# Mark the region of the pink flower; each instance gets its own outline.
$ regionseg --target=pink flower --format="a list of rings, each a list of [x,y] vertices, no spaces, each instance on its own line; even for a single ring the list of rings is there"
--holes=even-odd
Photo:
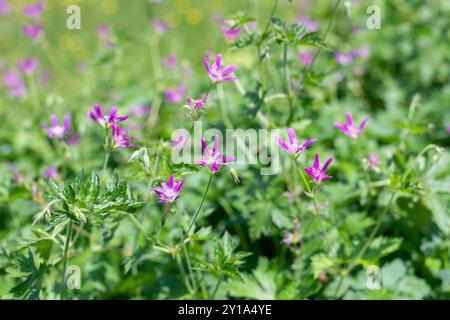
[[[165,99],[167,102],[176,104],[177,103],[181,102],[184,98],[184,96],[186,92],[186,86],[183,84],[181,84],[177,89],[169,88],[166,89],[164,93]]]
[[[0,15],[6,15],[10,13],[11,11],[11,10],[7,2],[7,0],[0,0]]]
[[[337,63],[341,65],[346,65],[352,62],[354,57],[352,53],[342,53],[336,52],[334,56]]]
[[[162,62],[164,66],[168,69],[172,69],[177,67],[178,62],[177,57],[175,54],[173,54],[163,58]]]
[[[372,153],[369,153],[369,168],[373,168],[377,166],[379,163],[379,159],[376,154]]]
[[[170,144],[171,148],[175,149],[176,150],[181,150],[184,146],[186,142],[188,137],[187,136],[185,133],[181,133],[176,140],[172,140]]]
[[[370,52],[368,47],[361,47],[363,48],[356,49],[351,52],[351,53],[354,58],[366,58],[369,54]]]
[[[212,149],[209,149],[204,138],[203,137],[201,141],[202,143],[203,155],[199,161],[195,162],[196,164],[210,168],[212,173],[217,173],[220,169],[220,165],[226,164],[229,162],[234,161],[234,157],[227,157],[218,151],[219,143],[219,135],[216,135],[214,144]]]
[[[56,166],[52,165],[51,165],[42,173],[42,177],[46,179],[50,179],[54,180],[58,179],[59,175]]]
[[[448,133],[450,134],[450,125],[448,125],[447,128],[446,128]]]
[[[32,74],[35,70],[37,67],[39,63],[37,59],[33,58],[27,58],[18,63],[18,68],[23,72],[26,74]]]
[[[300,144],[299,144],[297,140],[295,131],[291,128],[288,129],[289,142],[285,141],[281,139],[277,136],[274,137],[278,144],[295,159],[299,156],[302,151],[306,149],[313,143],[318,139],[310,139],[305,142],[306,143]]]
[[[173,203],[180,196],[180,192],[183,185],[185,181],[181,180],[175,183],[173,174],[171,175],[167,184],[165,182],[161,182],[161,188],[154,188],[152,189],[159,197],[160,198],[158,202],[161,203]]]
[[[346,117],[346,122],[343,124],[335,123],[335,127],[338,129],[346,135],[352,138],[357,138],[363,131],[365,126],[368,119],[367,117],[363,118],[363,120],[359,126],[358,128],[354,123],[352,116],[350,112],[347,112]]]
[[[316,153],[315,160],[313,167],[307,168],[309,167],[304,168],[305,172],[310,176],[315,183],[322,183],[322,182],[331,178],[333,178],[326,173],[326,170],[329,165],[333,160],[332,156],[328,159],[322,168],[320,168],[320,162],[319,155],[320,154]]]
[[[143,105],[138,105],[134,107],[133,107],[131,111],[131,112],[134,116],[143,117],[147,116],[150,112],[150,107]]]
[[[165,33],[170,30],[170,26],[166,23],[162,21],[154,19],[152,21],[151,19],[151,24],[154,29],[154,30],[156,33],[161,35]]]
[[[237,69],[237,65],[233,65],[229,67],[224,70],[222,70],[222,58],[221,54],[218,54],[216,59],[214,63],[209,63],[207,56],[203,59],[203,63],[205,67],[209,77],[212,83],[219,83],[224,81],[228,81],[237,80],[237,78],[233,77],[226,77],[230,74],[235,70]]]
[[[297,18],[297,22],[304,25],[307,32],[314,32],[318,31],[319,27],[319,23],[311,19],[309,16],[304,15]]]
[[[311,65],[314,60],[314,54],[309,52],[300,52],[298,56],[298,60],[299,60],[301,64],[306,65]]]
[[[118,123],[119,122],[125,121],[128,117],[129,116],[118,116],[117,114],[118,110],[116,106],[112,107],[109,115],[103,114],[102,107],[99,105],[94,105],[92,111],[88,112],[88,116],[94,121],[98,123],[103,127],[105,128],[109,128]]]
[[[111,36],[111,32],[109,26],[102,24],[103,25],[99,25],[96,30],[97,32],[97,34],[105,46],[105,47],[109,48],[113,48],[115,45],[115,44],[112,37]]]
[[[203,109],[205,105],[205,101],[204,103],[203,99],[197,100],[193,99],[190,97],[188,97],[187,100],[188,103],[187,106],[190,110],[194,111],[198,109]]]
[[[24,34],[34,40],[40,38],[40,37],[42,33],[43,29],[41,24],[35,24],[33,25],[27,25],[23,26],[23,30]]]
[[[68,114],[64,117],[63,123],[60,125],[56,116],[55,115],[51,115],[50,120],[51,118],[51,126],[48,126],[45,124],[42,125],[42,128],[46,130],[49,137],[50,138],[61,138],[69,131],[71,122],[71,116],[72,115]]]
[[[17,72],[11,70],[7,72],[6,73],[3,78],[3,82],[8,89],[11,97],[20,97],[26,94],[26,88],[25,84]]]
[[[36,18],[42,13],[43,9],[43,3],[41,2],[39,2],[34,4],[25,6],[23,7],[22,11],[24,15],[29,17],[30,18]]]
[[[112,125],[112,148],[120,148],[131,147],[135,145],[131,143],[131,137],[127,137],[126,135],[128,134],[128,130],[124,129],[122,130],[117,124],[113,124],[115,125]]]
[[[293,233],[291,232],[287,232],[284,237],[282,241],[285,245],[289,246],[290,245],[294,245],[300,242],[301,241],[300,234],[301,225],[300,223],[296,223],[295,225],[295,229]]]
[[[226,40],[230,42],[234,42],[237,37],[241,34],[242,30],[241,28],[235,28],[224,25],[224,26],[221,27],[223,33]]]

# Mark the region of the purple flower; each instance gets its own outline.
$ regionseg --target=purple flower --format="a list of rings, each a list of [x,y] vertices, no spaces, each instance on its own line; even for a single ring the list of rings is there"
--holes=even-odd
[[[112,125],[112,148],[122,148],[131,147],[135,145],[131,143],[131,137],[126,137],[127,133],[128,135],[128,130],[124,129],[122,130],[117,124],[113,124],[115,125]]]
[[[319,23],[311,19],[309,16],[304,15],[297,18],[297,22],[304,25],[307,32],[314,32],[318,31],[319,27]]]
[[[41,2],[39,2],[34,4],[25,6],[23,7],[22,11],[24,15],[29,17],[30,18],[35,18],[39,16],[42,13],[43,9],[43,3]]]
[[[138,105],[134,107],[133,107],[131,111],[131,112],[134,116],[143,117],[147,116],[149,114],[150,110],[151,109],[147,106],[143,105]]]
[[[230,42],[234,42],[237,37],[239,36],[242,31],[242,29],[241,28],[237,28],[231,27],[225,25],[221,27],[223,33],[226,40]]]
[[[320,154],[316,153],[315,159],[313,167],[307,168],[309,167],[304,168],[305,172],[311,177],[314,182],[319,183],[320,183],[333,177],[327,175],[326,170],[329,165],[333,160],[332,156],[328,159],[322,168],[320,168],[320,162],[319,155]]]
[[[301,64],[306,65],[311,65],[314,60],[314,54],[309,52],[300,52],[298,56],[298,60],[299,60]]]
[[[184,132],[180,134],[176,140],[172,140],[170,144],[171,148],[175,149],[176,150],[181,150],[184,146],[188,138],[186,134]]]
[[[79,143],[80,139],[79,135],[74,133],[75,134],[70,135],[66,140],[65,138],[65,143],[68,145],[72,146],[80,144]]]
[[[72,115],[68,114],[64,117],[63,123],[60,125],[56,116],[55,115],[51,115],[50,120],[51,118],[51,126],[48,126],[44,124],[42,126],[47,132],[49,138],[60,138],[64,136],[66,132],[68,132],[70,128],[71,120],[71,116]]]
[[[342,53],[336,52],[334,56],[337,63],[338,63],[341,65],[346,65],[352,62],[354,57],[352,53]]]
[[[45,179],[50,179],[54,180],[58,179],[59,175],[56,166],[52,165],[51,165],[42,173],[42,177]]]
[[[335,127],[341,131],[346,135],[352,138],[356,138],[362,133],[368,119],[367,117],[364,118],[359,127],[355,126],[352,116],[350,112],[347,112],[346,117],[346,122],[343,124],[335,123]]]
[[[102,24],[98,26],[96,30],[97,34],[102,41],[106,47],[111,48],[115,46],[113,39],[112,39],[110,30],[109,26],[105,25],[106,24]]]
[[[176,104],[182,101],[186,92],[186,86],[183,84],[181,84],[177,89],[169,88],[166,89],[164,93],[165,99],[167,102]]]
[[[288,129],[289,142],[285,141],[281,139],[277,136],[274,137],[278,144],[295,159],[299,156],[301,152],[307,148],[318,139],[310,139],[305,142],[306,143],[300,144],[299,144],[297,140],[295,131],[291,128]]]
[[[218,54],[216,58],[215,62],[209,63],[209,60],[206,56],[203,60],[203,63],[205,67],[209,77],[213,84],[214,83],[219,83],[225,81],[230,81],[237,80],[237,78],[233,77],[226,77],[230,74],[235,70],[237,69],[237,65],[233,65],[229,67],[224,70],[222,70],[222,58],[221,54]]]
[[[450,134],[450,125],[448,125],[447,128],[446,128],[448,133]]]
[[[6,15],[10,13],[11,11],[9,6],[7,2],[7,0],[0,0],[0,15]]]
[[[24,34],[34,40],[39,38],[41,36],[43,29],[41,24],[36,24],[32,25],[27,25],[23,26],[23,30]]]
[[[127,116],[118,116],[117,114],[118,110],[116,106],[112,107],[110,112],[109,115],[103,114],[102,107],[99,105],[93,105],[93,110],[88,112],[88,116],[94,121],[98,123],[103,127],[105,128],[109,128],[116,124],[125,120],[129,117]]]
[[[212,149],[209,149],[204,138],[203,137],[201,141],[202,143],[203,155],[200,160],[194,163],[202,166],[209,167],[213,173],[217,173],[220,169],[220,165],[225,164],[234,160],[234,157],[227,157],[218,151],[219,143],[219,136],[218,133],[215,137],[215,141]]]
[[[198,109],[203,109],[205,105],[205,103],[202,99],[198,100],[193,99],[190,97],[188,97],[187,100],[188,103],[187,106],[190,110],[194,111]]]
[[[372,153],[369,153],[369,168],[373,168],[377,166],[379,163],[379,159],[376,154]]]
[[[165,182],[161,182],[161,188],[154,188],[152,189],[160,198],[158,202],[161,203],[172,203],[180,196],[180,192],[183,185],[185,181],[181,180],[175,183],[173,174],[171,175],[167,184]]]
[[[287,232],[284,237],[282,241],[285,245],[294,245],[300,242],[301,241],[300,234],[301,225],[300,223],[296,223],[295,225],[295,229],[293,233],[291,232]]]
[[[177,56],[174,54],[168,56],[163,58],[162,61],[163,65],[168,69],[172,69],[177,67],[178,61]]]
[[[370,52],[368,47],[361,47],[363,48],[356,49],[351,52],[352,56],[355,58],[365,58],[369,55],[369,51]]]
[[[162,21],[154,19],[152,21],[151,19],[151,24],[154,29],[154,30],[156,33],[161,35],[165,33],[170,30],[170,26],[166,23]]]
[[[17,72],[11,70],[7,72],[6,73],[3,78],[3,82],[8,89],[11,97],[20,97],[26,94],[26,88],[25,84]]]
[[[39,63],[37,59],[33,58],[26,58],[28,59],[23,59],[22,61],[18,63],[18,68],[23,72],[26,74],[32,74],[35,70],[37,67]]]

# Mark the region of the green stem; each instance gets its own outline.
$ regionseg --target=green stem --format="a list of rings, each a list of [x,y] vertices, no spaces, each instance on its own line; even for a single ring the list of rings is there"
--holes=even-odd
[[[292,98],[292,91],[289,79],[289,69],[287,56],[288,52],[288,48],[287,43],[285,43],[283,49],[283,66],[285,81],[285,92],[288,100],[289,110],[289,115],[287,120],[287,124],[288,124],[292,121],[294,110],[293,111]]]
[[[182,278],[188,292],[192,294],[193,290],[189,282],[185,271],[181,261],[180,254],[178,253],[176,253],[175,257],[177,265],[181,274]]]
[[[233,126],[228,116],[228,114],[225,102],[225,98],[223,88],[221,84],[219,84],[216,86],[218,91],[220,110],[222,115],[222,119],[224,122],[227,128],[233,128]]]
[[[194,225],[199,214],[201,210],[207,195],[210,187],[213,176],[213,172],[212,174],[211,172],[210,177],[206,188],[201,202],[193,219],[186,232],[186,237],[188,236],[190,231]],[[186,238],[182,241],[186,240]]]
[[[212,295],[211,298],[211,300],[214,300],[214,298],[217,292],[224,277],[224,275],[225,274],[221,273],[219,278]]]
[[[69,220],[68,227],[67,225],[67,230],[65,242],[63,257],[63,261],[64,261],[62,277],[60,295],[60,300],[64,300],[66,285],[66,276],[67,266],[69,258],[69,250],[70,242],[72,231],[72,220]]]
[[[108,162],[111,150],[111,148],[109,136],[109,128],[105,128],[105,142],[104,146],[105,152],[105,156],[103,165],[102,174],[104,174],[107,167]]]

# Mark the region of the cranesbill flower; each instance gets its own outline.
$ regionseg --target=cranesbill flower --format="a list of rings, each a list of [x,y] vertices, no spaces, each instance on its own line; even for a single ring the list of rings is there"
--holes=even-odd
[[[295,131],[291,128],[288,129],[289,142],[285,141],[281,139],[277,136],[274,137],[278,144],[295,159],[299,156],[301,152],[307,148],[318,139],[310,139],[305,142],[306,143],[300,144],[299,144],[297,140]]]
[[[334,56],[337,63],[341,65],[346,65],[352,62],[354,57],[353,53],[342,53],[336,52]]]
[[[37,67],[39,63],[37,59],[33,58],[26,58],[28,59],[24,59],[18,63],[18,67],[23,73],[28,74],[32,74],[35,70]]]
[[[0,15],[6,15],[10,13],[11,11],[11,10],[7,2],[7,0],[0,0]]]
[[[359,48],[352,51],[351,53],[354,58],[365,58],[369,55],[370,51],[368,47],[361,47],[363,48]]]
[[[20,97],[26,94],[26,88],[25,84],[17,72],[11,70],[7,72],[6,72],[3,78],[3,82],[8,89],[11,97]]]
[[[143,105],[137,105],[131,109],[131,112],[134,116],[143,117],[147,116],[150,112],[150,107]]]
[[[202,143],[203,155],[199,161],[195,162],[196,164],[210,168],[212,173],[216,173],[220,170],[220,165],[226,164],[234,160],[234,157],[227,157],[218,151],[219,143],[219,135],[216,135],[214,145],[212,149],[209,149],[204,138],[203,137],[201,141]]]
[[[197,109],[203,109],[205,105],[205,102],[201,99],[197,100],[193,99],[190,97],[188,97],[187,99],[188,105],[187,103],[187,107],[193,111]]]
[[[131,137],[127,137],[126,135],[128,134],[128,130],[124,129],[123,130],[116,124],[115,123],[112,127],[112,148],[120,148],[131,147],[135,144],[131,143]]]
[[[109,115],[103,114],[102,107],[99,105],[93,105],[93,110],[88,112],[88,116],[94,121],[98,123],[103,127],[105,128],[109,128],[118,123],[119,122],[125,121],[128,117],[129,116],[118,116],[117,114],[118,110],[116,106],[112,107],[110,112]]]
[[[287,232],[284,237],[282,241],[285,245],[294,245],[300,242],[301,241],[300,234],[301,224],[297,222],[295,225],[295,229],[294,232]]]
[[[177,56],[174,54],[168,56],[163,58],[162,61],[163,65],[168,69],[172,69],[176,67],[177,67],[178,61]]]
[[[226,77],[229,75],[235,70],[237,69],[237,65],[233,65],[223,70],[222,69],[222,58],[221,54],[218,54],[216,58],[215,62],[209,63],[209,61],[207,57],[203,58],[203,63],[205,67],[209,77],[212,83],[219,83],[225,81],[230,81],[237,80],[237,78],[235,77]]]
[[[24,15],[29,17],[30,18],[35,18],[39,16],[42,13],[43,9],[43,3],[41,2],[39,2],[34,4],[25,6],[23,7],[22,12]]]
[[[300,52],[298,56],[298,60],[299,60],[301,64],[306,65],[311,65],[314,60],[314,54],[309,52]]]
[[[58,179],[59,175],[56,166],[52,165],[51,165],[42,173],[42,177],[46,179],[50,179],[54,180]]]
[[[170,30],[170,27],[166,22],[154,19],[152,21],[151,19],[151,24],[155,32],[161,35],[165,33]]]
[[[171,175],[167,184],[165,182],[161,182],[161,188],[155,188],[151,189],[160,197],[159,203],[171,203],[175,201],[180,195],[180,192],[183,185],[185,181],[181,180],[175,183],[173,174]]]
[[[51,126],[48,126],[44,124],[42,126],[47,132],[49,138],[60,138],[62,137],[69,131],[71,122],[71,116],[72,115],[68,114],[64,117],[63,123],[60,125],[56,116],[55,115],[51,115],[50,120],[51,118]]]
[[[41,24],[34,24],[32,25],[27,25],[23,26],[23,30],[24,34],[34,40],[40,38],[40,37],[42,33],[43,29]]]
[[[369,168],[373,168],[377,166],[379,163],[379,159],[376,154],[372,153],[369,153]]]
[[[304,167],[305,172],[311,177],[314,182],[319,183],[320,183],[331,178],[333,178],[326,173],[326,170],[329,165],[333,160],[332,156],[328,159],[322,168],[320,168],[320,162],[319,155],[320,154],[316,153],[315,159],[313,167],[307,168],[309,167]]]
[[[242,30],[241,28],[235,28],[225,25],[221,27],[223,33],[226,40],[230,42],[234,42],[237,37],[241,34]]]
[[[178,103],[182,101],[186,93],[186,86],[183,84],[181,84],[177,89],[169,88],[166,89],[164,93],[165,99],[168,103],[174,103],[174,104]]]
[[[181,150],[187,142],[188,138],[187,134],[185,132],[181,132],[178,137],[170,142],[171,149],[172,148],[176,150]]]
[[[335,127],[339,129],[341,131],[346,135],[352,138],[356,138],[362,133],[368,119],[369,118],[365,117],[359,126],[358,128],[354,123],[352,116],[350,112],[347,112],[346,117],[346,122],[342,124],[336,123],[335,122]]]
[[[297,18],[297,22],[304,25],[307,32],[314,32],[318,31],[319,27],[319,23],[311,19],[309,16],[304,15]]]

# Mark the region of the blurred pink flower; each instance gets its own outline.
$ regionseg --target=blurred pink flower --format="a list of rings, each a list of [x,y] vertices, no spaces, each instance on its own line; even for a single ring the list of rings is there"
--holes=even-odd
[[[64,117],[63,123],[60,125],[56,116],[55,115],[51,115],[50,119],[51,121],[51,125],[49,126],[45,124],[42,125],[42,128],[46,130],[49,137],[50,138],[61,138],[69,131],[71,122],[71,116],[72,115],[68,114]]]
[[[336,52],[334,56],[337,63],[341,65],[346,65],[352,62],[354,57],[352,53],[342,53]]]
[[[131,109],[131,114],[135,116],[142,117],[143,117],[147,116],[150,112],[150,107],[143,105],[137,105]]]
[[[177,140],[172,140],[170,144],[171,148],[178,150],[182,149],[187,141],[188,137],[186,133],[182,132],[176,139]]]
[[[28,74],[32,74],[38,66],[39,63],[37,59],[33,58],[26,58],[28,59],[24,59],[18,63],[18,67],[23,73]]]
[[[172,69],[178,66],[178,60],[176,55],[174,54],[168,56],[163,58],[162,61],[163,65],[168,69]]]
[[[222,65],[222,58],[221,54],[218,54],[215,61],[210,63],[211,58],[210,60],[207,56],[203,59],[203,63],[205,67],[209,77],[212,83],[218,83],[226,81],[231,81],[238,79],[235,77],[229,77],[229,75],[233,73],[237,68],[236,64],[228,67],[223,70]]]
[[[372,153],[369,153],[369,168],[373,168],[377,166],[379,163],[379,159],[376,154]]]
[[[297,18],[297,22],[304,25],[307,32],[315,32],[319,30],[319,23],[313,20],[308,16],[306,15],[302,15]]]
[[[186,91],[186,87],[184,84],[180,84],[178,88],[176,89],[171,88],[167,88],[164,93],[165,98],[166,102],[175,104],[181,102],[184,98]]]
[[[239,36],[242,31],[242,29],[241,28],[237,28],[231,27],[225,25],[221,27],[221,29],[224,35],[225,39],[229,42],[234,42],[237,37]]]
[[[151,24],[153,28],[156,33],[161,35],[169,31],[170,30],[170,26],[166,23],[163,21],[155,19],[151,19]]]
[[[17,72],[13,70],[9,70],[11,71],[6,72],[3,78],[3,82],[8,89],[11,97],[20,97],[26,94],[26,88],[25,84]]]
[[[288,129],[289,142],[283,140],[277,136],[274,137],[275,140],[280,146],[282,148],[291,155],[291,157],[297,158],[300,154],[300,153],[306,149],[318,139],[310,139],[305,142],[306,143],[300,144],[299,144],[297,140],[295,131],[291,128]]]
[[[56,166],[52,165],[51,165],[42,173],[42,177],[45,179],[50,179],[55,180],[59,178],[59,175]]]
[[[126,135],[128,134],[128,130],[119,128],[119,125],[115,124],[112,127],[112,148],[122,148],[131,147],[135,145],[131,142],[131,137],[127,137]]]
[[[33,4],[24,6],[22,10],[22,13],[26,16],[30,18],[36,18],[40,16],[44,8],[44,6],[42,2],[40,2]]]
[[[313,53],[304,51],[299,53],[298,58],[299,62],[304,65],[311,65],[314,60],[314,55]]]
[[[23,26],[23,30],[24,34],[34,40],[38,39],[42,35],[43,29],[41,24],[35,24],[31,25],[27,25]]]
[[[0,0],[0,15],[6,15],[10,13],[11,11],[11,10],[8,4],[7,0]]]
[[[349,137],[353,138],[357,138],[363,131],[365,126],[368,119],[367,117],[363,118],[363,120],[359,126],[355,125],[352,117],[351,112],[347,112],[346,117],[346,122],[342,124],[336,123],[335,122],[335,127]]]

